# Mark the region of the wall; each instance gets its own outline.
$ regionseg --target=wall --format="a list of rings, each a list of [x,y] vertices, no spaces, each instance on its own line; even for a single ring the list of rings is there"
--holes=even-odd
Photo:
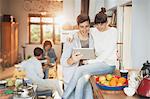
[[[80,14],[81,10],[81,0],[64,0],[64,14],[66,21],[66,23],[76,25],[76,17]],[[94,18],[97,12],[98,13],[101,9],[101,7],[104,7],[104,0],[90,0],[89,10],[89,14],[91,21],[94,21]]]
[[[123,5],[128,3],[133,1],[131,0],[119,0],[119,5]]]
[[[7,0],[0,0],[0,21],[1,23],[1,18],[4,13],[5,15],[5,11],[7,14],[8,11],[6,7],[6,6],[8,2]],[[1,32],[0,34],[0,50],[1,48]],[[0,33],[1,31],[1,26],[0,28]],[[9,6],[8,7],[9,9]]]
[[[76,24],[75,17],[74,13],[75,11],[75,6],[77,8],[77,4],[74,3],[78,3],[79,0],[64,0],[63,3],[63,10],[64,14],[63,12],[65,19],[65,23],[71,25],[72,25]],[[76,11],[77,11],[76,14],[78,14],[78,13],[80,9],[79,9],[77,10]],[[80,5],[79,4],[79,6],[80,6]]]
[[[148,44],[148,59],[150,62],[150,44]],[[148,26],[150,26],[150,13],[147,14],[149,14],[148,17]],[[150,9],[150,0],[148,0],[148,9]],[[150,39],[148,39],[148,42],[150,42]],[[146,36],[149,38],[150,36]]]
[[[125,66],[127,68],[132,68],[131,59],[131,30],[132,26],[131,28],[132,22],[132,7],[130,6],[124,6],[123,17],[123,66]]]
[[[104,0],[104,5],[107,10],[112,8],[117,7],[118,0]]]
[[[101,7],[104,7],[104,0],[90,0],[89,10],[89,14],[91,21],[92,22],[93,22],[96,14],[100,11],[101,11]]]
[[[104,5],[108,10],[114,8],[115,7],[116,9],[117,5],[123,5],[129,2],[132,2],[132,0],[104,0]]]
[[[150,49],[149,39],[150,35],[149,30],[150,26],[148,22],[150,22],[149,19],[150,21],[149,17],[150,13],[148,10],[148,9],[150,5],[150,4],[149,0],[134,0],[132,1],[133,9],[133,17],[132,24],[133,22],[132,27],[132,37],[131,35],[132,39],[131,38],[132,42],[131,44],[132,48],[132,55],[131,53],[132,57],[132,61],[133,65],[136,69],[136,67],[141,67],[144,62],[150,57],[148,54],[150,52],[149,47]]]
[[[81,0],[73,0],[74,2],[74,11],[71,12],[74,14],[74,19],[71,20],[75,23],[73,24],[77,24],[76,21],[77,16],[81,13]],[[64,0],[64,1],[65,1],[66,0]],[[66,5],[65,4],[65,6],[66,6]]]
[[[1,7],[1,15],[6,14],[8,14],[9,7],[8,2],[10,1],[6,0],[0,0],[1,4],[0,9]]]

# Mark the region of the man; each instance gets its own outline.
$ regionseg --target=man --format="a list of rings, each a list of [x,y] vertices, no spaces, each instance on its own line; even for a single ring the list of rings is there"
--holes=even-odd
[[[49,89],[53,91],[53,92],[57,92],[57,90],[60,96],[62,95],[62,90],[59,85],[59,80],[53,79],[43,79],[44,76],[41,61],[40,63],[40,59],[41,59],[43,54],[43,50],[39,47],[36,47],[34,50],[34,57],[32,57],[29,59],[30,60],[24,61],[20,64],[23,69],[24,71],[25,69],[26,75],[26,76],[28,79],[32,81],[32,83],[37,85],[39,87],[36,89],[40,91],[45,90],[49,90]]]

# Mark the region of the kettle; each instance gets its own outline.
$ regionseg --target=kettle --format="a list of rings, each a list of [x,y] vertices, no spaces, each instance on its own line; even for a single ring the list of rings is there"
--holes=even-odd
[[[143,78],[143,80],[141,80],[140,84],[137,89],[137,94],[141,95],[139,96],[149,97],[150,99],[150,77],[147,77]]]
[[[147,61],[148,62],[144,63],[142,68],[141,69],[140,74],[142,77],[149,76],[150,76],[150,63]]]

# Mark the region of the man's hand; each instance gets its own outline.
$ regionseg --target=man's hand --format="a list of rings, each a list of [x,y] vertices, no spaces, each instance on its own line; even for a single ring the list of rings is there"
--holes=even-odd
[[[86,65],[88,64],[88,60],[83,60],[83,64]]]

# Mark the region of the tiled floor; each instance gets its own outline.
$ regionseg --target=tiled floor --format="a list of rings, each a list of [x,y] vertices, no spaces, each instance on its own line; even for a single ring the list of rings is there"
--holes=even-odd
[[[57,69],[58,67],[57,72],[57,77],[58,79],[62,79],[63,78],[62,73],[62,67],[59,63],[58,65]]]

